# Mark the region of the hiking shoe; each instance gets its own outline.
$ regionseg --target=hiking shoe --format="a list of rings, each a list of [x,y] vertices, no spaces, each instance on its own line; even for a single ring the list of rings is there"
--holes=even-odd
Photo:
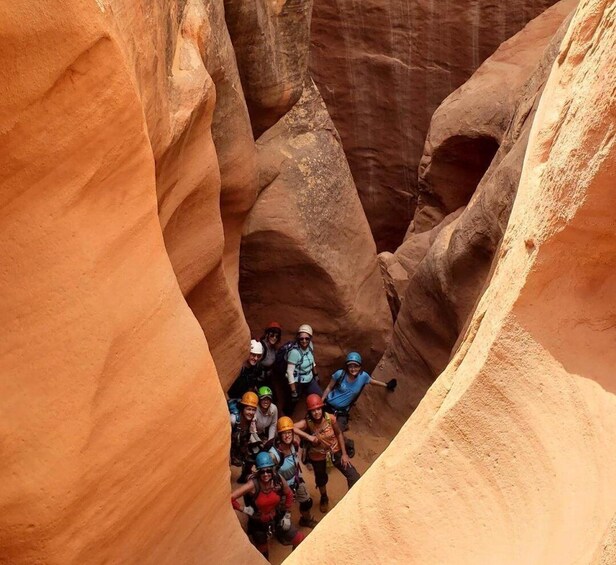
[[[323,513],[327,513],[329,509],[329,498],[326,496],[322,496],[320,500],[320,512]]]
[[[313,528],[318,524],[318,521],[316,520],[311,516],[310,518],[301,517],[299,521],[299,525],[302,527]]]

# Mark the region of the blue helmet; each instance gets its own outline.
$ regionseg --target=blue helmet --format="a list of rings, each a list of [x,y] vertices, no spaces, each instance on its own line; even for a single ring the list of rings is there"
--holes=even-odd
[[[273,461],[269,453],[265,452],[259,452],[256,457],[256,466],[257,470],[274,467]]]
[[[354,363],[356,363],[360,365],[362,364],[362,358],[360,354],[356,352],[351,352],[347,355],[346,359],[345,364]]]

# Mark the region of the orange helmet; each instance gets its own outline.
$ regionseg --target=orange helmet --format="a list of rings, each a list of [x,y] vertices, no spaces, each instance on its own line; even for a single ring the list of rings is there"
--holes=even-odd
[[[290,417],[284,416],[280,418],[279,417],[277,424],[277,432],[280,433],[286,431],[294,430],[293,429],[294,425],[292,420]]]
[[[323,408],[324,404],[321,398],[318,394],[309,394],[306,399],[306,406],[309,411],[314,409]]]
[[[248,406],[252,407],[257,408],[258,404],[258,396],[254,392],[248,391],[249,392],[245,392],[241,399],[240,403],[244,406]]]

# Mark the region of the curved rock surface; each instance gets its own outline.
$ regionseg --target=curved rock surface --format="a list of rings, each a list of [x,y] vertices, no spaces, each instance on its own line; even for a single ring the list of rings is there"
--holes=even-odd
[[[313,0],[256,0],[249,2],[242,0],[225,0],[226,18],[236,54],[244,91],[253,126],[255,137],[259,137],[264,131],[276,123],[300,98],[307,70],[310,40],[310,20]]]
[[[0,394],[2,465],[0,472],[0,563],[196,563],[224,559],[234,562],[260,558],[247,541],[229,504],[228,438],[217,431],[228,426],[227,409],[203,333],[184,300],[163,243],[157,207],[155,157],[184,126],[170,124],[151,129],[154,114],[180,122],[185,118],[152,109],[163,102],[138,75],[149,65],[123,33],[129,26],[120,2],[16,1],[1,8],[0,93],[0,237],[3,242],[3,267],[0,273],[2,335]],[[201,88],[183,95],[211,109],[209,81],[202,68],[194,76]],[[168,2],[173,22],[176,4]],[[143,38],[141,28],[134,28],[135,38]]]
[[[315,0],[312,25],[311,71],[341,137],[358,190],[379,250],[393,251],[400,243],[412,217],[417,195],[417,170],[431,116],[443,99],[468,79],[484,60],[504,41],[516,33],[529,21],[553,4],[555,0],[510,0],[498,2],[470,0],[446,3],[424,0],[383,2],[379,0]]]
[[[350,492],[287,560],[287,564],[312,563],[316,552],[324,548],[342,562],[555,564],[610,563],[615,553],[616,463],[616,380],[614,376],[616,328],[616,214],[613,203],[616,180],[616,96],[616,5],[608,0],[589,0],[580,4],[551,73],[533,125],[519,189],[491,285],[481,299],[457,353],[395,440]]]
[[[262,190],[246,224],[242,247],[242,273],[240,288],[247,318],[256,333],[271,319],[277,320],[292,333],[300,323],[309,322],[314,327],[318,364],[325,368],[323,377],[338,365],[350,349],[361,351],[367,366],[374,366],[379,358],[391,330],[391,321],[377,264],[374,243],[351,177],[338,136],[316,87],[308,82],[300,101],[282,119],[258,140]]]
[[[444,369],[489,277],[493,259],[506,227],[522,168],[529,132],[540,95],[566,29],[563,21],[577,3],[566,0],[548,10],[501,47],[464,86],[450,96],[435,115],[428,140],[441,140],[440,145],[427,144],[427,154],[432,157],[423,180],[424,193],[460,194],[458,181],[464,186],[470,176],[476,175],[476,160],[465,160],[465,153],[460,153],[454,169],[449,139],[476,139],[489,134],[499,144],[499,148],[468,205],[448,214],[441,223],[422,233],[411,233],[395,254],[387,272],[395,267],[395,261],[410,273],[401,303],[392,341],[375,374],[378,379],[400,376],[402,389],[408,392],[391,399],[396,404],[400,420],[415,407],[437,375]],[[429,175],[430,170],[455,172],[448,184],[444,174]],[[421,209],[417,215],[422,217],[417,226],[432,226]],[[506,97],[505,92],[510,76],[512,86]],[[439,213],[443,215],[450,210],[442,206]],[[559,26],[560,30],[546,48]]]

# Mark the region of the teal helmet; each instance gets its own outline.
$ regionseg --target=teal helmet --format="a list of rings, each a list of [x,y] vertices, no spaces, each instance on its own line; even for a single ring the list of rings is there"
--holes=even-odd
[[[356,352],[351,352],[347,355],[346,359],[345,364],[354,363],[361,365],[362,363],[362,358],[360,354]]]
[[[260,470],[274,467],[274,463],[269,453],[265,452],[259,452],[256,457],[255,461],[257,470]]]
[[[273,398],[273,394],[272,389],[266,386],[261,386],[258,390],[258,395],[259,399],[268,398],[272,399]]]

